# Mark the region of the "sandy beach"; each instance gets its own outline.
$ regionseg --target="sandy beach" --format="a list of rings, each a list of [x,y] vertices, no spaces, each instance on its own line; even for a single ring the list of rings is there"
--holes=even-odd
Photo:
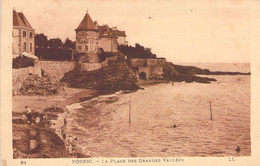
[[[25,96],[21,95],[13,96],[12,101],[13,103],[12,108],[13,112],[21,112],[25,111],[25,107],[26,105],[30,107],[32,109],[36,111],[39,111],[45,108],[51,107],[54,106],[61,108],[63,108],[67,105],[69,105],[74,103],[79,102],[80,98],[89,97],[93,96],[98,91],[96,91],[92,89],[85,89],[69,88],[65,88],[65,90],[60,92],[58,95],[48,96]]]

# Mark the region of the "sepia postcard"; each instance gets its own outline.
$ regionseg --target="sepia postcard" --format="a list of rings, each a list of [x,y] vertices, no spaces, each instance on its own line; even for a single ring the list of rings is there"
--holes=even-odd
[[[6,166],[26,165],[31,166],[56,165],[66,166],[87,165],[215,165],[260,166],[260,113],[259,94],[260,76],[260,1],[236,0],[217,1],[211,0],[188,1],[166,0],[95,0],[2,0],[1,9],[1,165]]]

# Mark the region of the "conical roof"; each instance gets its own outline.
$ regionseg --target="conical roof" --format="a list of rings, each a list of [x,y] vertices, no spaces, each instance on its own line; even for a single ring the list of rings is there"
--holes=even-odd
[[[92,30],[97,31],[98,29],[94,24],[91,18],[87,12],[86,14],[81,22],[77,28],[76,31],[81,30]]]
[[[19,26],[28,28],[33,29],[30,24],[26,18],[23,13],[19,12],[16,12],[14,9],[13,12],[13,26]]]

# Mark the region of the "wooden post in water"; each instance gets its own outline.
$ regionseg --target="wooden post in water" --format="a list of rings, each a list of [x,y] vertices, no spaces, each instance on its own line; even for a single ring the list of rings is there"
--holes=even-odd
[[[211,101],[210,102],[210,110],[211,122],[212,120],[212,112]]]
[[[131,123],[131,96],[130,94],[129,107],[129,126]]]

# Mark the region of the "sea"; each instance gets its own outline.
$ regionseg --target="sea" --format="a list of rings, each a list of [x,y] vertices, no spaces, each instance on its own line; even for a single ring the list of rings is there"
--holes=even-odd
[[[77,138],[77,151],[91,157],[199,157],[251,156],[250,123],[250,75],[216,75],[212,76],[208,75],[207,76],[218,80],[209,84],[180,82],[170,83],[163,83],[154,85],[144,86],[144,89],[131,93],[118,92],[114,94],[97,97],[91,100],[73,104],[69,106],[70,113],[67,118],[67,134]],[[240,63],[235,63],[215,64],[180,64],[210,69],[212,71],[250,72],[250,64]],[[237,146],[240,146],[240,152],[236,151]]]

